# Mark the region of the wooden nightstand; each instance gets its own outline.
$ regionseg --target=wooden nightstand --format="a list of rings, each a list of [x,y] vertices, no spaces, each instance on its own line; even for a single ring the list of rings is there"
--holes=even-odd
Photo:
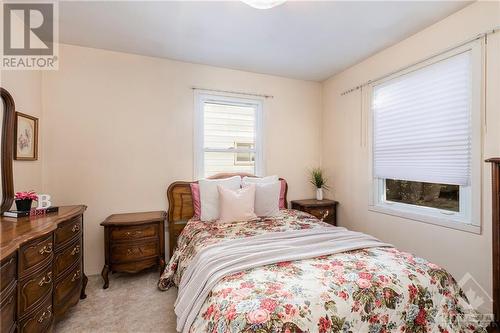
[[[120,272],[135,273],[156,265],[162,270],[165,265],[164,222],[167,214],[163,211],[120,214],[111,215],[100,224],[105,227],[105,264],[101,274],[104,280],[104,289],[108,288],[109,284],[108,276],[109,272]]]
[[[295,200],[291,201],[292,210],[294,209],[306,212],[329,224],[336,225],[336,209],[338,202],[331,200],[325,200],[308,199],[304,200]]]

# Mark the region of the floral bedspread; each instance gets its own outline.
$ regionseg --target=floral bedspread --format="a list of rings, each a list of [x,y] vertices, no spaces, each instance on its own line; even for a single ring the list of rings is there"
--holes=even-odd
[[[437,265],[394,248],[380,247],[339,253],[311,259],[277,263],[247,270],[223,278],[211,291],[189,332],[256,332],[261,333],[326,332],[443,332],[486,332],[480,317],[469,304],[465,295],[451,275]],[[249,222],[238,222],[229,224],[207,223],[191,219],[180,235],[177,248],[160,279],[159,288],[165,290],[174,285],[178,285],[183,272],[197,253],[208,246],[231,239],[254,236],[263,233],[314,228],[327,225],[308,214],[293,210],[283,210],[280,216]]]

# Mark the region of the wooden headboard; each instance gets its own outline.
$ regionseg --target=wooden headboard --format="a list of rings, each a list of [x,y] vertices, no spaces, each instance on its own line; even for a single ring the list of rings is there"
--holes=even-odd
[[[193,217],[194,213],[190,183],[197,183],[197,181],[192,182],[178,181],[171,184],[170,185],[167,190],[168,206],[168,222],[171,223],[181,221],[187,221]],[[210,179],[222,179],[237,176],[246,177],[244,176],[255,177],[254,175],[243,173],[221,173],[207,178]],[[287,204],[287,195],[288,185],[286,185],[285,194],[285,201]],[[284,180],[281,177],[280,180]]]
[[[194,212],[190,183],[198,183],[196,182],[177,181],[171,184],[170,184],[167,190],[168,208],[168,212],[167,216],[169,233],[169,240],[170,256],[173,252],[173,249],[177,242],[177,238],[180,233],[189,219],[193,218]],[[254,175],[245,173],[221,173],[208,178],[211,179],[222,179],[237,176],[246,177],[244,176],[255,177]],[[285,193],[285,203],[288,204],[287,198],[288,184],[286,184]],[[281,177],[280,180],[284,180]]]

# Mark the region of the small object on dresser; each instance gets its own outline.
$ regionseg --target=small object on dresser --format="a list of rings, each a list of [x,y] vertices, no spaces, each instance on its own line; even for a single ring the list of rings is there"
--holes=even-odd
[[[54,206],[55,207],[50,207],[42,209],[33,209],[26,211],[22,211],[16,210],[8,211],[3,213],[3,216],[7,217],[18,218],[32,216],[37,216],[46,215],[46,214],[58,212],[59,208]]]
[[[32,191],[28,191],[26,192],[17,192],[14,197],[17,210],[17,211],[24,212],[29,212],[31,209],[32,204],[33,200],[37,201],[38,197],[36,193]]]
[[[336,215],[336,208],[338,203],[337,201],[324,199],[325,200],[308,199],[303,200],[295,200],[291,201],[291,205],[292,209],[306,212],[325,222],[337,226]]]
[[[158,266],[162,272],[165,265],[164,222],[167,214],[163,211],[156,211],[152,212],[130,213],[110,215],[101,225],[104,226],[105,256],[105,264],[101,273],[104,282],[103,289],[109,288],[109,280],[108,276],[109,272],[118,272],[135,273],[150,267]]]

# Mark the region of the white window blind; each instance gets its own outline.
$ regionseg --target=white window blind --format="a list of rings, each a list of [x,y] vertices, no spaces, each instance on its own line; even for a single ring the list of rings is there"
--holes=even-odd
[[[374,176],[378,178],[405,180],[469,186],[471,174],[471,97],[471,52],[468,51],[374,86],[372,105],[374,125],[374,141],[373,148]]]

